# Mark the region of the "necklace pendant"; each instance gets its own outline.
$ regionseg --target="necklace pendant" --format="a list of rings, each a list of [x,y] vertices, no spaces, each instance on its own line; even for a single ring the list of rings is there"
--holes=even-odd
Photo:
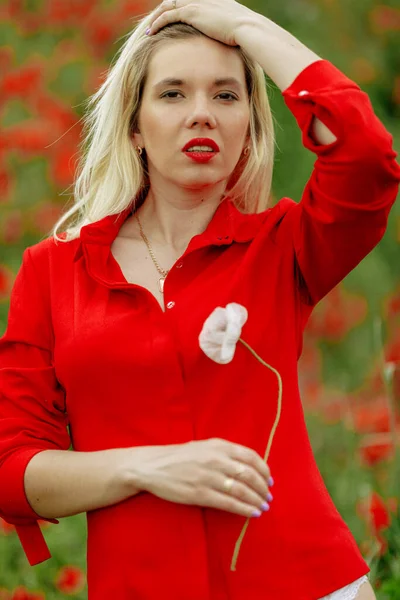
[[[162,294],[164,291],[164,287],[165,277],[163,278],[159,278],[159,289]]]

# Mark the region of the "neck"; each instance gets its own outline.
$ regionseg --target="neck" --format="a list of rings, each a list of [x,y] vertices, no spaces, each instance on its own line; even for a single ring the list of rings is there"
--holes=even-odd
[[[202,233],[207,227],[220,203],[223,196],[223,188],[210,192],[187,194],[182,198],[175,196],[159,195],[157,191],[151,188],[144,202],[137,211],[145,233],[152,241],[160,245],[168,245],[179,254],[183,253],[192,237]]]

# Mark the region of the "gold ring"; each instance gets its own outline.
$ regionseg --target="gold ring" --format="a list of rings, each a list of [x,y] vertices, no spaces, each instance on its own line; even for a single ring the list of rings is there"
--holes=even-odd
[[[234,479],[232,478],[226,478],[223,485],[224,489],[224,491],[228,493],[231,491],[234,481]]]

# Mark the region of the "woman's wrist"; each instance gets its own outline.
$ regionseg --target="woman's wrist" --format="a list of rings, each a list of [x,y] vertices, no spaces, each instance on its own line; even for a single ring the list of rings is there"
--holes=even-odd
[[[125,493],[130,495],[134,495],[146,490],[145,487],[143,473],[143,468],[140,468],[140,455],[143,451],[143,447],[130,447],[122,450],[123,456],[119,464],[117,478]]]
[[[311,64],[322,59],[290,33],[269,19],[259,14],[252,12],[247,19],[243,20],[238,26],[235,32],[235,42],[242,47],[251,58],[260,64],[264,71],[282,91],[288,88],[302,71]]]

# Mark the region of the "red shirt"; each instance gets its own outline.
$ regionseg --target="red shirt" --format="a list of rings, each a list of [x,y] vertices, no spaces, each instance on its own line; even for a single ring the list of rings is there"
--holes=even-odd
[[[233,361],[226,365],[215,364],[200,349],[198,339],[203,323],[214,308],[234,301],[247,307],[249,316],[241,335],[263,359],[279,370],[283,381],[283,409],[268,461],[275,481],[271,511],[251,520],[242,544],[235,572],[229,571],[234,547],[245,518],[219,510],[176,504],[144,492],[118,504],[88,513],[88,577],[89,599],[188,600],[315,600],[369,572],[350,532],[332,502],[314,460],[304,420],[298,386],[297,363],[302,347],[302,332],[315,304],[361,261],[382,238],[400,179],[391,137],[374,114],[368,96],[326,60],[309,65],[282,95],[301,128],[304,146],[316,154],[315,167],[299,204],[286,197],[261,214],[242,215],[229,200],[222,201],[205,232],[193,238],[165,281],[165,313],[148,290],[127,282],[109,249],[130,209],[82,228],[80,239],[57,245],[51,237],[27,249],[12,292],[7,331],[0,342],[0,515],[16,526],[32,565],[49,557],[33,511],[27,501],[22,483],[27,462],[39,451],[53,449],[92,451],[121,447],[185,443],[190,440],[220,437],[251,447],[263,456],[277,409],[277,379],[239,343]],[[339,138],[329,145],[316,145],[309,132],[314,114]]]

